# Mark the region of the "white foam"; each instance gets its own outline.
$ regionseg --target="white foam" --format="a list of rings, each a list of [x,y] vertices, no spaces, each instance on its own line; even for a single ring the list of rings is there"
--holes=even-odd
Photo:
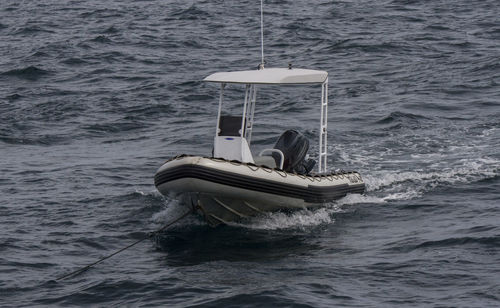
[[[291,229],[304,229],[304,228],[317,226],[323,224],[329,224],[335,222],[332,214],[340,212],[343,210],[336,204],[329,204],[324,207],[313,209],[305,209],[290,213],[277,212],[265,214],[265,215],[253,218],[245,223],[231,223],[232,226],[242,227],[251,229],[268,230]]]
[[[352,205],[356,204],[369,203],[385,203],[387,199],[371,195],[349,194],[343,198],[336,201],[337,205],[340,207]]]
[[[174,220],[183,215],[187,212],[188,208],[180,203],[178,200],[172,199],[167,199],[165,202],[165,208],[158,212],[154,214],[151,219],[155,224],[162,225]],[[200,221],[193,216],[195,215],[191,215],[182,220],[184,224],[200,224]]]
[[[423,193],[416,190],[407,190],[409,191],[395,193],[389,194],[381,198],[384,202],[391,201],[404,200],[408,200],[416,198],[422,195]]]
[[[155,189],[148,192],[145,192],[141,190],[137,189],[135,189],[135,193],[139,194],[143,196],[162,196],[161,193],[160,193]]]
[[[439,186],[446,185],[464,183],[469,183],[497,176],[499,171],[498,166],[498,161],[487,159],[481,159],[474,161],[463,160],[460,165],[452,167],[444,168],[438,171],[428,170],[397,172],[381,172],[364,175],[365,182],[367,187],[367,193],[386,193],[383,200],[406,200],[419,197],[425,192]]]
[[[163,223],[172,217],[177,217],[175,216],[181,215],[180,210],[180,206],[174,206],[177,204],[171,201],[167,201],[166,203],[166,207],[159,212],[155,213],[152,217],[152,221],[156,223]]]
[[[494,132],[499,130],[498,128],[494,127],[492,128],[486,129],[482,131],[480,137],[488,137],[494,133]]]
[[[263,230],[297,229],[303,229],[326,224],[335,223],[334,214],[344,212],[346,207],[357,204],[368,203],[376,204],[385,203],[389,200],[402,197],[397,194],[393,194],[385,197],[379,197],[371,195],[350,194],[334,202],[326,204],[322,207],[313,209],[306,209],[289,213],[277,212],[273,213],[269,213],[263,216],[256,217],[245,223],[231,223],[232,226]],[[406,196],[408,199],[410,196]]]

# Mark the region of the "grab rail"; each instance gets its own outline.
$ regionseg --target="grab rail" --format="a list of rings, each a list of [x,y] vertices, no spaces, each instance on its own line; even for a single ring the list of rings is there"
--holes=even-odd
[[[281,159],[280,161],[279,168],[282,169],[283,169],[284,159],[284,155],[282,151],[278,149],[263,149],[259,154],[259,156],[263,156],[263,154],[267,152],[272,152],[277,153],[279,154]]]

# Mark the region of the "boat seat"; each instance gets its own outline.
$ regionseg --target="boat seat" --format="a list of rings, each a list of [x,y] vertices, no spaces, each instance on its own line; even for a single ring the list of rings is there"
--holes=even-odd
[[[218,135],[221,136],[241,136],[242,118],[241,116],[222,116],[220,117],[219,126],[219,130]],[[244,136],[244,131],[243,134]]]
[[[217,136],[214,141],[214,151],[213,156],[219,158],[223,158],[229,160],[236,160],[241,162],[250,163],[255,163],[251,153],[248,143],[246,139],[241,137]]]
[[[254,163],[254,161],[247,140],[241,136],[242,116],[221,116],[219,122],[219,130],[217,135],[214,140],[213,156],[223,158],[229,160],[235,160],[247,163]]]
[[[301,174],[309,174],[316,162],[311,159],[305,159],[309,148],[309,141],[304,135],[295,130],[288,130],[283,133],[275,144],[274,148],[279,150],[283,153],[284,157],[283,170],[290,172],[295,172]],[[281,158],[278,153],[271,153],[277,165],[280,162]]]

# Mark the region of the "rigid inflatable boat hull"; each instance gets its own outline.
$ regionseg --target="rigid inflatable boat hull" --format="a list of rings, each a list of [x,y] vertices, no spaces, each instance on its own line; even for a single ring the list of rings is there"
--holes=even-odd
[[[158,190],[164,195],[182,196],[184,203],[197,209],[204,215],[210,225],[225,223],[268,212],[299,209],[318,206],[324,203],[338,199],[349,193],[364,193],[365,186],[358,172],[344,172],[325,175],[307,176],[286,172],[282,170],[227,160],[194,156],[179,156],[165,163],[157,172],[155,176],[155,184]]]

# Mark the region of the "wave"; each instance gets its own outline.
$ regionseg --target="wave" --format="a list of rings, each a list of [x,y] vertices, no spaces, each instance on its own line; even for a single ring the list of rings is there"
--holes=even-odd
[[[391,248],[391,250],[401,250],[407,252],[420,249],[439,248],[455,246],[473,245],[477,245],[496,248],[500,246],[500,236],[486,236],[484,237],[457,237],[449,238],[438,240],[433,240],[425,241],[415,245],[400,245],[396,247]]]
[[[14,102],[15,101],[23,98],[23,96],[19,94],[16,93],[14,94],[9,95],[5,98],[11,102]]]
[[[61,63],[69,65],[73,65],[75,66],[80,65],[84,65],[89,63],[89,62],[84,60],[80,58],[75,57],[71,57],[61,61]]]
[[[39,26],[27,26],[16,30],[14,33],[16,35],[24,35],[37,34],[41,32],[46,33],[55,33],[55,32],[51,30],[45,29]]]
[[[90,42],[105,43],[109,43],[113,42],[107,37],[103,35],[100,35],[96,37],[89,41],[92,41]]]
[[[14,69],[1,73],[2,76],[16,77],[22,79],[28,80],[30,81],[34,81],[38,80],[44,76],[45,76],[51,73],[50,72],[46,70],[38,68],[39,67],[33,66],[29,66],[27,67],[18,69]]]
[[[190,8],[184,9],[179,9],[173,12],[171,15],[181,20],[193,20],[206,19],[210,17],[209,13],[199,8],[194,4],[189,7]]]
[[[124,134],[127,132],[138,130],[145,128],[147,125],[138,121],[126,120],[128,121],[117,121],[110,123],[97,123],[84,125],[80,127],[89,133],[94,136],[103,136],[109,134],[119,133],[120,134]]]
[[[427,120],[431,119],[425,116],[411,113],[406,113],[398,111],[395,111],[384,117],[376,122],[378,124],[390,124],[396,122],[406,122],[404,123],[411,122],[418,122],[422,120]]]
[[[13,145],[28,145],[47,146],[68,144],[72,141],[72,137],[68,136],[47,135],[33,136],[24,136],[8,135],[4,135],[2,131],[0,131],[0,142]]]

